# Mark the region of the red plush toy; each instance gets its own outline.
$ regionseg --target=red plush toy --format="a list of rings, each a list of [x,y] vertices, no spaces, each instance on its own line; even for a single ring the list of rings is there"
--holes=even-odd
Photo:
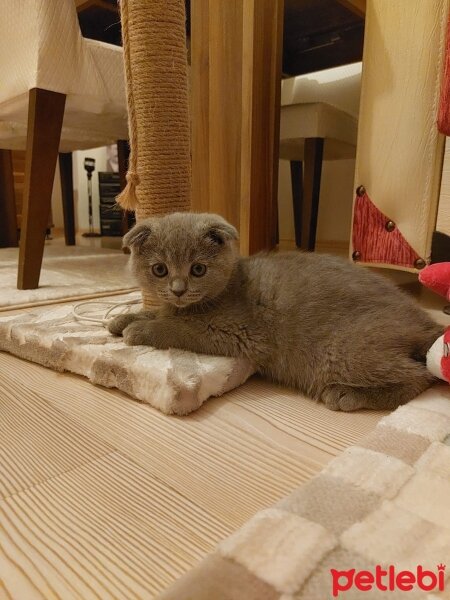
[[[434,375],[450,383],[450,326],[446,331],[431,347],[427,354],[427,367]],[[424,285],[433,291],[443,296],[450,302],[450,262],[436,263],[423,268],[419,275],[419,281]]]

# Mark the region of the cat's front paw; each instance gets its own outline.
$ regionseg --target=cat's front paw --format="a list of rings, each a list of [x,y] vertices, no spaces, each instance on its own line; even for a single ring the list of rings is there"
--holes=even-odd
[[[136,346],[141,345],[152,346],[156,346],[156,337],[154,334],[154,326],[153,322],[144,320],[136,320],[128,325],[124,330],[122,335],[125,343],[131,346]]]
[[[107,327],[108,331],[114,335],[118,336],[122,335],[124,330],[133,322],[140,318],[137,313],[128,313],[127,314],[119,315],[108,322]]]
[[[143,310],[138,312],[130,312],[123,314],[119,315],[112,319],[108,322],[107,327],[110,332],[115,335],[123,335],[123,332],[130,324],[139,320],[142,321],[149,321],[153,320],[158,316],[156,311]]]

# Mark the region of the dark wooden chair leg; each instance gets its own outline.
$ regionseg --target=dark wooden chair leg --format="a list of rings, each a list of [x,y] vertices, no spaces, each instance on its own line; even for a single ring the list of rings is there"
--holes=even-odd
[[[293,204],[295,238],[296,246],[301,248],[302,218],[303,194],[303,165],[302,161],[290,161],[291,181]]]
[[[25,166],[25,180],[20,242],[18,278],[18,289],[34,289],[38,287],[44,247],[45,237],[51,206],[51,198],[63,119],[66,95],[41,89],[35,88],[29,91],[28,127]]]
[[[59,164],[61,184],[64,225],[65,243],[68,247],[76,244],[75,227],[74,193],[73,192],[73,175],[72,152],[67,153],[59,153]]]
[[[304,161],[304,184],[303,189],[302,222],[301,245],[304,249],[311,250],[315,249],[316,234],[319,204],[323,152],[324,138],[305,138]]]
[[[0,150],[0,247],[14,247],[18,246],[18,233],[13,174],[12,152],[9,150]]]

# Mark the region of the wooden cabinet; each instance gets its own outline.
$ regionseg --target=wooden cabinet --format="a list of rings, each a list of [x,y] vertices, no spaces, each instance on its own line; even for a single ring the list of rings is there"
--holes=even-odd
[[[449,0],[371,0],[367,5],[360,113],[355,178],[355,187],[364,186],[368,196],[380,214],[393,223],[405,242],[421,260],[416,259],[407,264],[396,263],[395,248],[389,256],[379,239],[384,234],[380,231],[378,239],[379,255],[372,254],[371,260],[361,259],[365,263],[375,263],[414,271],[417,265],[422,266],[430,260],[433,236],[437,221],[447,228],[449,223],[448,192],[446,199],[440,195],[442,167],[445,138],[437,130],[436,122],[445,45],[445,37],[449,6]],[[377,232],[372,230],[377,219],[367,219],[365,237],[373,238],[377,244]],[[357,211],[355,207],[352,253],[360,251],[355,246],[355,226]],[[381,217],[377,222],[383,226]]]

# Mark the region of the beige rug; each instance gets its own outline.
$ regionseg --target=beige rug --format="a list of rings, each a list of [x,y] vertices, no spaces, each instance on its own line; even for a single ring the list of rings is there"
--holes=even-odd
[[[141,401],[149,404],[167,414],[185,415],[197,409],[211,396],[218,396],[243,383],[254,371],[246,360],[214,356],[199,355],[174,349],[164,351],[144,346],[127,346],[120,337],[113,336],[102,326],[91,322],[77,321],[74,317],[72,303],[42,308],[21,314],[0,317],[0,349],[20,357],[60,371],[67,371],[87,377],[91,382],[110,388],[116,388]],[[140,299],[140,291],[124,296],[117,296],[117,301]],[[93,316],[93,307],[90,302],[89,316]]]
[[[220,544],[215,552],[158,598],[165,600],[324,600],[335,598],[344,600],[381,599],[449,599],[450,590],[450,386],[442,385],[429,390],[413,401],[382,419],[370,435],[335,458],[321,473],[274,506],[261,511]]]
[[[0,249],[0,311],[29,307],[53,303],[57,300],[77,298],[86,298],[135,289],[135,284],[131,276],[127,271],[128,257],[122,251],[98,248],[93,249],[85,247],[75,246],[70,247],[46,243],[39,288],[34,290],[18,290],[16,286],[18,262],[18,248]]]

